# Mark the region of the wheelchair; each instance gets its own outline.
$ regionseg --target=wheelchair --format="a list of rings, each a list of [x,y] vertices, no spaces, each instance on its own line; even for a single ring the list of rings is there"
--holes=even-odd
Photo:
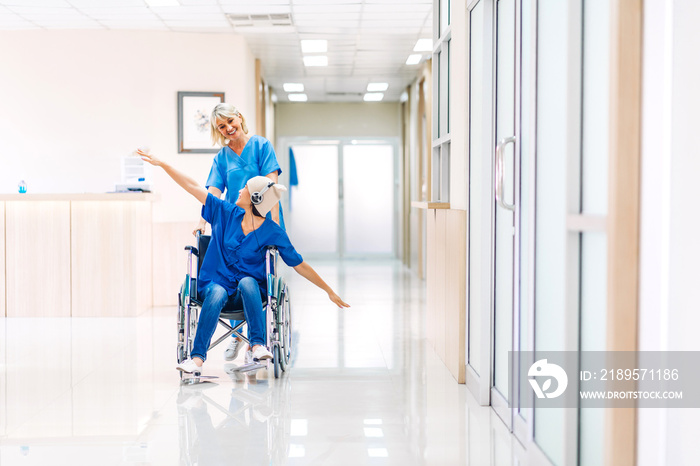
[[[263,308],[266,313],[266,346],[273,356],[274,376],[278,379],[282,372],[286,371],[291,361],[292,351],[292,320],[289,290],[283,278],[278,275],[279,252],[275,246],[267,246],[266,253],[267,296],[263,300]],[[178,297],[178,327],[177,358],[178,364],[190,357],[197,328],[198,317],[203,302],[197,297],[197,279],[192,273],[193,256],[196,263],[197,277],[206,253],[211,237],[197,233],[197,246],[186,246],[187,256],[187,272]],[[233,300],[229,300],[220,313],[218,324],[226,329],[223,335],[210,344],[209,351],[232,335],[237,337],[250,346],[250,341],[240,332],[245,322],[244,310],[233,307]],[[239,368],[241,372],[257,370],[268,366],[254,361]],[[230,326],[228,320],[240,321],[235,327]],[[195,374],[196,379],[203,376]],[[183,373],[179,372],[182,380]]]

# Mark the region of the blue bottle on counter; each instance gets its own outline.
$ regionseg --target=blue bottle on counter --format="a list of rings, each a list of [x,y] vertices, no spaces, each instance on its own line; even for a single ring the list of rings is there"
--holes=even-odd
[[[21,180],[18,185],[18,189],[19,193],[26,193],[27,191],[27,186],[24,180]]]

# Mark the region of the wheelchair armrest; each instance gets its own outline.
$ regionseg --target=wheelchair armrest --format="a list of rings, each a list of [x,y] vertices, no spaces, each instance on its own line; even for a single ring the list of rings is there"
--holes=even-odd
[[[198,249],[196,247],[189,245],[185,247],[186,252],[187,251],[191,251],[190,252],[197,256],[199,255]]]

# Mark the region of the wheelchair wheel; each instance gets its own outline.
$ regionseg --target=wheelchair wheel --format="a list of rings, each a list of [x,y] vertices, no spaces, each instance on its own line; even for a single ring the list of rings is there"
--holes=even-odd
[[[274,345],[273,348],[273,359],[274,371],[274,375],[276,379],[279,378],[281,365],[282,363],[280,355],[280,348],[278,345]]]
[[[281,349],[280,347],[281,359],[280,357],[282,371],[285,371],[291,360],[292,336],[292,325],[291,308],[288,289],[285,285],[285,289],[282,295],[278,316],[279,316],[279,334]]]

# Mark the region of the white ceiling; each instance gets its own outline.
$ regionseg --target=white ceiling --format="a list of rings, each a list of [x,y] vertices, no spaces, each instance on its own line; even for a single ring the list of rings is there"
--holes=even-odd
[[[281,85],[285,82],[302,82],[310,101],[361,101],[368,82],[388,82],[389,86],[383,101],[398,101],[404,88],[416,77],[418,65],[406,65],[405,61],[419,38],[432,38],[432,0],[179,0],[180,6],[149,7],[144,0],[0,0],[0,30],[51,29],[128,29],[207,33],[236,33],[245,36],[255,56],[261,59],[265,79],[274,89],[279,102],[289,100]],[[328,39],[328,67],[305,67],[302,56],[300,39]],[[423,52],[423,61],[431,56],[429,52]]]

